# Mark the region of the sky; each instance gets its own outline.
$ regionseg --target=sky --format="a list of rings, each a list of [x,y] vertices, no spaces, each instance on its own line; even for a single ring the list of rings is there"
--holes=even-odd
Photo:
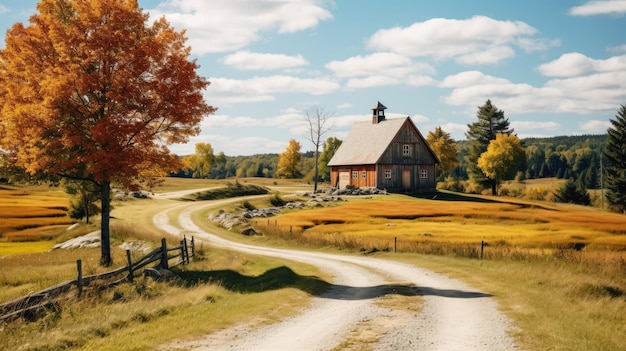
[[[203,119],[200,134],[184,144],[170,146],[171,151],[182,156],[193,153],[196,142],[211,143],[215,153],[223,152],[229,156],[283,152],[292,138],[299,141],[304,152],[315,148],[307,138],[306,112],[318,110],[329,116],[330,129],[322,138],[334,137],[344,139],[354,122],[371,120],[371,108],[379,101],[387,107],[386,118],[410,116],[424,136],[439,126],[457,140],[464,140],[468,124],[477,121],[476,110],[488,100],[504,112],[519,138],[590,134],[605,134],[621,105],[626,105],[626,0],[503,1],[499,0],[394,0],[390,1],[360,0],[139,0],[139,4],[152,20],[164,16],[176,30],[185,30],[194,60],[199,64],[198,74],[207,78],[211,83],[204,93],[206,102],[219,110]],[[28,23],[28,18],[36,12],[36,0],[3,0],[0,4],[0,48],[4,47],[5,31],[17,22]]]

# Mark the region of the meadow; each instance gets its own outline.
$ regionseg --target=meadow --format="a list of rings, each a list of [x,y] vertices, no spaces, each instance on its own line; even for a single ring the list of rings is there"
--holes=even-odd
[[[52,247],[52,241],[60,232],[76,221],[67,216],[67,211],[69,207],[69,198],[61,189],[42,186],[34,187],[24,187],[0,185],[0,257],[4,250],[15,250],[19,252],[19,246],[8,244],[18,242],[48,242]]]
[[[435,199],[397,194],[370,198],[350,198],[303,210],[289,210],[274,218],[258,220],[255,225],[263,232],[263,236],[243,236],[215,226],[205,218],[219,209],[241,212],[242,200],[196,212],[192,217],[200,227],[233,240],[263,245],[376,256],[427,267],[460,279],[495,296],[503,310],[516,324],[515,338],[523,350],[626,350],[626,226],[626,217],[585,207],[503,197],[473,196],[439,191]],[[159,282],[143,279],[111,289],[96,290],[80,299],[70,295],[36,322],[18,321],[0,328],[1,349],[24,350],[79,349],[115,350],[119,349],[150,350],[171,340],[195,337],[239,323],[269,323],[295,313],[315,295],[323,291],[330,277],[307,265],[200,246],[198,259],[176,272],[184,279],[176,283]],[[0,255],[0,303],[75,277],[75,260],[81,257],[86,274],[100,273],[98,248],[23,254]],[[148,199],[114,203],[112,230],[114,262],[123,265],[125,253],[116,246],[123,241],[140,240],[157,243],[162,235],[151,222],[152,216],[166,208],[180,205],[181,201]],[[174,179],[165,181],[162,188],[171,191],[215,186],[215,182]],[[286,198],[295,190],[308,189],[306,184],[265,180],[263,184]],[[256,198],[249,203],[259,208],[272,206],[268,198]],[[51,241],[93,229],[84,225]],[[479,255],[482,240],[486,243],[482,260]],[[242,183],[256,183],[254,179],[242,179]],[[20,245],[35,245],[39,242],[27,242]]]

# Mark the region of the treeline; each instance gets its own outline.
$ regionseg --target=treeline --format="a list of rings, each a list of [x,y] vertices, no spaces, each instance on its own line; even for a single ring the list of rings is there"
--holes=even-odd
[[[277,174],[280,155],[272,153],[266,154],[257,154],[249,156],[227,156],[221,153],[214,159],[207,175],[202,178],[215,179],[240,178],[251,177],[278,178]],[[314,166],[314,155],[313,151],[309,151],[302,154],[301,171],[305,179],[312,179]],[[171,174],[173,177],[199,178],[200,176],[196,168],[190,167]]]
[[[581,135],[579,136],[560,136],[545,138],[526,138],[522,140],[526,154],[526,162],[519,165],[518,174],[524,179],[548,178],[553,177],[564,179],[573,178],[580,184],[589,189],[600,188],[600,160],[607,135]],[[278,168],[279,154],[259,154],[248,156],[226,156],[221,153],[214,160],[206,178],[213,179],[223,179],[237,177],[254,177],[277,178],[276,172]],[[467,168],[468,140],[457,141],[457,150],[458,166],[448,174],[442,173],[441,178],[452,176],[459,179],[468,179]],[[301,170],[304,179],[313,180],[314,154],[312,150],[302,153]],[[178,172],[171,175],[178,177],[198,177],[197,170],[189,168]],[[328,180],[327,168],[318,176],[323,180]]]
[[[600,162],[607,135],[596,135],[561,136],[542,138],[528,138],[522,139],[526,155],[526,162],[518,165],[518,178],[525,179],[550,178],[573,179],[582,186],[588,189],[598,189],[600,185]],[[469,142],[464,140],[457,142],[458,167],[450,174],[441,176],[452,176],[459,179],[468,179],[468,172],[467,156],[469,152]]]

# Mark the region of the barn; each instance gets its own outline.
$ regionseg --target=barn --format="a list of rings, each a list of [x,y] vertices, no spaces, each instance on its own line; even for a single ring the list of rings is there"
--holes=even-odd
[[[353,127],[335,154],[328,163],[331,173],[331,184],[338,188],[345,188],[349,186],[360,187],[373,187],[394,192],[425,192],[436,191],[436,167],[439,162],[437,157],[410,117],[386,119],[385,114],[386,107],[379,102],[372,107],[372,121],[356,122]]]

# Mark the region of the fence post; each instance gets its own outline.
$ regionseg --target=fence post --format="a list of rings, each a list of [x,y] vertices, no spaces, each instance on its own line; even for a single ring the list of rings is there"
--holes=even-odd
[[[160,268],[163,269],[169,269],[168,262],[167,246],[165,238],[162,238],[161,243],[161,257]]]
[[[132,263],[131,254],[130,250],[126,250],[126,254],[128,265],[128,271],[129,273],[128,278],[130,283],[133,283],[134,279],[134,273]]]
[[[186,262],[188,264],[190,263],[188,246],[186,237],[185,235],[183,240],[184,242],[184,250]]]
[[[77,280],[78,296],[80,297],[82,293],[82,269],[82,261],[83,260],[79,259],[77,261]]]
[[[398,252],[397,251],[397,237],[394,237],[394,253]]]
[[[191,239],[191,257],[195,257],[195,245],[194,236],[192,236]]]
[[[481,242],[480,260],[481,259],[483,259],[484,247],[484,245],[485,243],[483,239]]]

